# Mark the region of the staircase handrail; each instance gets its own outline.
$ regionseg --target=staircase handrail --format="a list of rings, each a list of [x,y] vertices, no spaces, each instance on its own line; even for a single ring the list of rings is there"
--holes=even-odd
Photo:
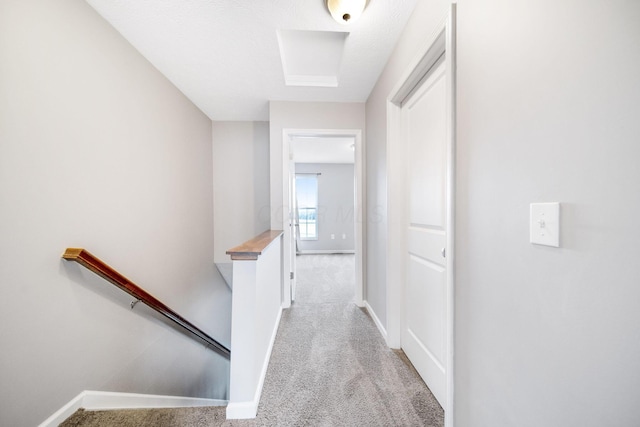
[[[85,249],[81,248],[67,248],[62,258],[68,261],[74,261],[93,272],[148,306],[204,341],[208,347],[212,349],[227,359],[230,359],[230,350],[162,302],[128,279],[111,267]]]

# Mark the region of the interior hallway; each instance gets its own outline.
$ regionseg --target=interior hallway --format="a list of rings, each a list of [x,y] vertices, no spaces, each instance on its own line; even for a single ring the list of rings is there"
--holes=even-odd
[[[64,427],[75,426],[204,426],[418,426],[441,427],[444,422],[444,412],[402,352],[390,350],[366,311],[353,304],[354,274],[354,255],[306,255],[297,257],[298,288],[295,303],[283,313],[270,362],[256,420],[224,421],[224,407],[209,408],[112,411],[80,413],[65,423]]]
[[[298,280],[296,300],[290,309],[284,311],[267,374],[257,418],[258,425],[297,426],[305,425],[324,426],[443,426],[443,411],[403,354],[389,349],[367,312],[353,304],[354,282],[354,255],[304,255],[297,257],[296,273]]]

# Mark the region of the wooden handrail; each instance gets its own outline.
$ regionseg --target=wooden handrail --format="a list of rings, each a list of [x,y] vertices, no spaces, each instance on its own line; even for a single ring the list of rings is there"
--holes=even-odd
[[[166,305],[126,278],[111,267],[96,257],[86,250],[81,248],[67,248],[62,257],[68,261],[74,261],[80,264],[144,303],[148,306],[206,342],[213,350],[228,359],[230,358],[230,350],[216,340],[184,318]]]
[[[268,230],[240,245],[226,251],[226,254],[230,255],[232,260],[257,260],[264,250],[277,238],[284,233],[282,230]]]

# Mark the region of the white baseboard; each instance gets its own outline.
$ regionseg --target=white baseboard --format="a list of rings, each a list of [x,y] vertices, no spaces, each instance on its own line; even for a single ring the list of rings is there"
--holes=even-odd
[[[259,398],[257,402],[255,399],[253,401],[245,402],[231,402],[227,405],[226,414],[226,419],[252,419],[256,417],[259,403]]]
[[[112,392],[90,391],[83,391],[68,403],[38,426],[41,427],[56,427],[79,409],[94,410],[130,409],[141,408],[163,408],[186,407],[217,406],[223,406],[227,404],[226,400],[185,397]]]
[[[84,406],[82,404],[86,391],[83,391],[77,396],[68,403],[61,408],[40,424],[38,427],[56,427],[60,424],[75,412]]]
[[[302,255],[323,254],[355,254],[355,250],[301,250],[296,252],[298,255]]]
[[[365,301],[364,304],[367,311],[372,318],[374,322],[381,334],[385,340],[385,343],[387,340],[387,334],[386,330],[372,308],[369,304],[368,301]]]
[[[276,338],[279,325],[282,313],[282,306],[279,310],[266,355],[261,371],[256,392],[252,401],[230,402],[227,404],[226,417],[228,419],[250,419],[256,417],[262,391],[271,355]]]

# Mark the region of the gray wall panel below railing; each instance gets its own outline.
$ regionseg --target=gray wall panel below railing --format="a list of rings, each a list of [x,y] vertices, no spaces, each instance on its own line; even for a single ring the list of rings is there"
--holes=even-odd
[[[68,261],[74,261],[82,265],[140,301],[180,326],[206,343],[210,348],[229,360],[230,358],[230,350],[189,321],[180,315],[156,298],[129,280],[114,269],[86,250],[81,248],[67,248],[62,257]]]

